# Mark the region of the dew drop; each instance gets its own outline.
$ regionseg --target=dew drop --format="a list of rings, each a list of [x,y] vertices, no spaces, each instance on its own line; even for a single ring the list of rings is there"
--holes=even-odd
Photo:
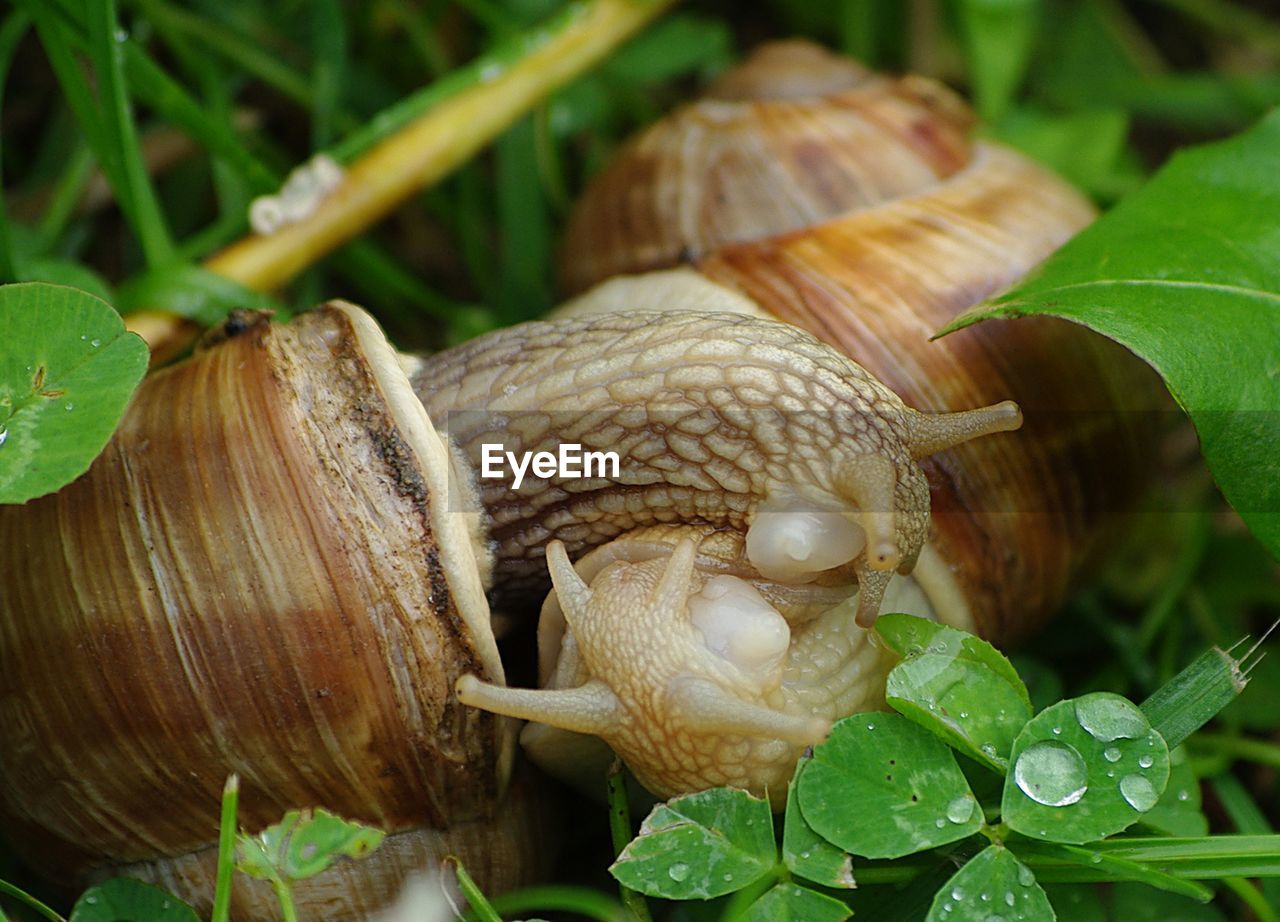
[[[98,900],[97,895],[89,895],[85,897],[85,902],[88,904],[93,905],[97,904]]]
[[[1113,763],[1119,761],[1122,755],[1120,749],[1113,746],[1106,749],[1103,754],[1106,760]]]
[[[1014,770],[1015,781],[1020,789],[1035,802],[1048,806],[1066,806],[1080,801],[1087,789],[1087,772],[1084,760],[1074,748],[1060,741],[1048,740],[1039,742],[1024,750],[1018,758]]]
[[[961,796],[951,801],[945,811],[947,819],[956,824],[966,823],[972,816],[976,803],[971,796]]]
[[[1188,800],[1190,796],[1189,791],[1185,790],[1178,791],[1177,798],[1178,800],[1184,802]]]
[[[875,728],[875,724],[869,721],[866,725],[866,729],[870,731],[874,730]]]
[[[964,893],[962,889],[958,887],[954,887],[951,892],[952,899],[958,902],[962,901],[964,897]]]
[[[723,874],[723,881],[727,882],[731,882],[733,879],[733,875],[729,873]]]
[[[983,902],[990,902],[991,898],[991,894],[985,891],[981,893],[980,897]]]
[[[1102,855],[1095,852],[1090,857],[1090,863],[1095,864],[1100,864],[1102,861]]]
[[[90,341],[91,347],[96,348],[101,347],[101,339],[96,338]]]
[[[1137,739],[1147,735],[1149,723],[1135,705],[1117,697],[1086,697],[1077,701],[1075,707],[1077,719],[1082,727],[1096,739],[1102,742],[1109,742],[1120,738]]]
[[[682,882],[688,877],[689,871],[688,865],[683,863],[673,863],[668,870],[668,874],[673,881]]]
[[[66,411],[70,411],[74,409],[74,403],[68,403],[63,406]]]
[[[1035,878],[1034,874],[1029,868],[1024,865],[1019,865],[1018,870],[1018,882],[1023,886],[1030,886],[1035,883]]]
[[[0,428],[0,445],[4,444],[8,437],[8,432],[7,428]]]
[[[1062,731],[1061,727],[1053,727],[1052,731],[1054,735],[1060,735]]]
[[[1156,804],[1158,797],[1152,784],[1146,777],[1136,774],[1131,774],[1122,778],[1119,785],[1122,796],[1133,808],[1139,811],[1146,811],[1150,809]]]
[[[946,825],[946,820],[940,817],[935,820],[935,826],[940,829]]]
[[[997,914],[992,914],[987,916],[986,922],[1005,922],[1004,917]]]
[[[1154,760],[1152,756],[1148,754],[1140,757],[1138,761],[1139,766],[1144,769],[1147,769],[1152,767]]]
[[[1006,905],[1010,907],[1014,907],[1016,902],[1015,894],[1011,891],[1005,893],[1004,898]]]
[[[992,743],[988,742],[981,745],[980,749],[983,754],[989,758],[994,759],[997,757],[998,753],[996,746]]]

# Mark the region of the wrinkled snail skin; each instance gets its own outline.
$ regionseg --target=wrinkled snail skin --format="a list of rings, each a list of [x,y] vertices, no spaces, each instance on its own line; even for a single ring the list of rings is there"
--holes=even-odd
[[[543,550],[550,539],[565,542],[571,558],[637,527],[666,522],[703,523],[746,530],[750,549],[753,533],[779,528],[776,521],[792,506],[848,519],[861,533],[844,558],[766,575],[799,581],[840,565],[852,564],[861,592],[858,623],[869,626],[893,570],[911,571],[925,539],[929,520],[929,491],[916,459],[969,439],[1018,428],[1022,416],[1012,403],[947,414],[918,414],[853,362],[794,327],[744,316],[694,312],[616,315],[525,324],[488,335],[427,360],[412,378],[417,392],[436,424],[479,472],[486,444],[501,443],[516,454],[554,450],[562,441],[619,453],[619,476],[593,479],[534,478],[515,492],[505,480],[478,484],[502,584],[545,572]],[[772,545],[780,539],[770,534],[756,544]]]

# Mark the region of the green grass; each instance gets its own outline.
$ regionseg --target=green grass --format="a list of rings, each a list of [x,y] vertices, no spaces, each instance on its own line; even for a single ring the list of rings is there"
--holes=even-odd
[[[317,297],[342,296],[367,305],[405,348],[434,348],[538,315],[556,301],[552,260],[569,203],[627,134],[692,93],[747,46],[764,37],[804,34],[887,67],[913,67],[979,93],[997,120],[985,129],[1060,168],[1105,206],[1140,183],[1179,145],[1240,130],[1280,102],[1280,26],[1247,4],[1218,0],[1004,4],[1000,21],[984,18],[982,2],[960,3],[914,24],[897,0],[779,0],[747,6],[708,1],[687,3],[513,125],[487,150],[383,223],[309,268],[271,300],[285,313],[305,309]],[[79,4],[58,0],[15,0],[0,23],[0,167],[6,196],[0,204],[0,281],[43,280],[98,286],[122,308],[177,304],[204,323],[254,295],[198,270],[200,261],[246,234],[249,199],[276,190],[289,170],[321,148],[348,163],[418,116],[520,58],[528,42],[575,13],[557,0],[265,4],[251,0],[121,0]],[[1107,688],[1141,702],[1210,646],[1261,632],[1280,614],[1280,585],[1275,564],[1229,517],[1214,492],[1177,498],[1187,527],[1135,539],[1102,581],[1074,599],[1061,619],[1017,658],[1020,672],[1054,688],[1053,700]],[[1280,676],[1271,639],[1246,695],[1185,744],[1214,832],[1266,837],[1280,821],[1280,798],[1269,770],[1280,766]],[[1226,881],[1214,904],[1231,917],[1274,918],[1280,890],[1274,879],[1250,883],[1250,856],[1233,853],[1207,869]],[[497,912],[568,911],[599,919],[617,919],[623,908],[607,891],[547,886],[492,901]],[[175,128],[189,141],[179,164],[158,168],[156,137]],[[870,872],[885,883],[930,870],[910,863]],[[1178,867],[1178,845],[1144,839],[1132,848],[1171,848],[1161,858]],[[106,206],[88,194],[99,176],[109,184],[115,204]],[[1004,53],[1002,36],[1025,34],[1031,51]],[[632,891],[623,890],[626,905],[643,905]]]

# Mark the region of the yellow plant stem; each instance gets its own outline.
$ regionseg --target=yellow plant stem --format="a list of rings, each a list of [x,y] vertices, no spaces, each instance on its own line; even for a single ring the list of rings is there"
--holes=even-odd
[[[407,198],[459,166],[540,101],[603,59],[608,53],[673,4],[675,0],[590,0],[557,31],[488,80],[458,92],[374,147],[347,167],[343,183],[306,219],[269,235],[251,235],[207,259],[203,267],[261,292],[274,290],[339,246],[364,232]],[[180,323],[158,324],[153,314],[143,324],[130,315],[125,323],[147,339],[154,352],[173,350],[173,337],[190,336],[190,328]]]

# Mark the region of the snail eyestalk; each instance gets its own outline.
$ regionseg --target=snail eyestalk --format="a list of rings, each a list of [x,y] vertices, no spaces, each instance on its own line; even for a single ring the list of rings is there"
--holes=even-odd
[[[990,406],[969,410],[937,414],[913,412],[908,415],[908,442],[913,459],[922,458],[985,435],[1017,430],[1022,426],[1023,418],[1020,407],[1014,402],[1007,400]]]

